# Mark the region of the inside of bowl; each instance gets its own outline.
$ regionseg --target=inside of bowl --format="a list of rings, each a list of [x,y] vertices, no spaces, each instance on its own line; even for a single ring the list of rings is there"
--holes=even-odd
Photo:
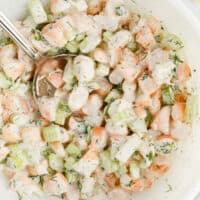
[[[181,144],[181,148],[176,154],[174,159],[172,168],[168,174],[157,181],[154,187],[150,190],[144,192],[138,193],[134,195],[134,200],[175,200],[179,199],[184,200],[192,200],[197,193],[200,187],[200,157],[198,154],[200,147],[200,134],[198,134],[198,130],[200,127],[200,123],[197,122],[194,126],[193,135],[188,137],[188,140]],[[174,0],[126,0],[129,6],[146,13],[151,13],[161,20],[169,30],[169,31],[179,35],[185,43],[185,49],[186,59],[193,69],[197,70],[193,78],[193,83],[199,90],[200,82],[200,65],[199,47],[200,41],[200,24],[184,6],[179,0],[174,1]],[[0,1],[0,8],[7,16],[13,20],[25,15],[27,11],[26,6],[28,0],[10,0],[8,1]],[[2,177],[0,180],[1,196],[5,200],[12,200],[16,199],[16,196],[8,191],[6,183]]]

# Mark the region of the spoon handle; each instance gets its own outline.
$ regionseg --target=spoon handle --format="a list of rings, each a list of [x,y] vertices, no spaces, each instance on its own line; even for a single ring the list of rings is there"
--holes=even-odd
[[[29,42],[18,30],[6,16],[1,12],[0,13],[0,26],[4,31],[8,33],[8,34],[11,38],[14,41],[23,49],[28,56],[35,60],[39,59],[40,57],[40,55],[37,50],[32,47]]]

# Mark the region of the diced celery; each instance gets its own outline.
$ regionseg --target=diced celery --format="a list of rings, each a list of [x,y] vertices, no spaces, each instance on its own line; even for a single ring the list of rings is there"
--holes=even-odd
[[[75,157],[79,157],[81,155],[81,151],[79,147],[76,145],[72,143],[68,145],[66,149],[66,152],[71,156]]]
[[[118,169],[117,174],[122,175],[126,173],[127,173],[127,169],[125,165],[123,164],[119,164],[119,165]]]
[[[73,165],[75,164],[77,160],[73,157],[67,157],[67,159],[65,159],[64,169],[65,168],[67,170],[72,170],[73,169]]]
[[[49,164],[52,169],[59,172],[62,172],[64,168],[64,163],[63,159],[55,154],[50,154],[49,159]]]
[[[24,96],[29,90],[30,92],[30,84],[26,83],[25,85],[25,83],[17,82],[16,83],[12,85],[9,89],[11,91],[20,96]]]
[[[107,103],[109,103],[121,97],[121,96],[120,92],[116,89],[113,89],[106,97],[104,101]]]
[[[0,40],[0,48],[2,48],[2,47],[11,43],[12,43],[12,40],[9,38],[3,38],[1,39]]]
[[[101,38],[97,36],[97,37],[92,36],[89,36],[85,37],[83,41],[79,44],[80,51],[83,53],[87,53],[91,52],[100,44],[101,40]]]
[[[101,89],[100,88],[100,87],[98,83],[99,82],[93,81],[91,81],[87,83],[88,91],[91,92],[95,90]]]
[[[87,126],[88,126],[86,122],[87,121],[82,120],[82,121],[77,122],[77,130],[79,134],[86,134],[87,132]]]
[[[59,126],[55,125],[51,125],[47,127],[44,127],[42,130],[42,131],[44,139],[47,142],[51,142],[62,141],[63,138],[62,135],[61,131]]]
[[[7,166],[11,168],[15,169],[19,168],[23,166],[23,160],[19,157],[17,155],[13,156],[15,155],[8,157],[7,160]]]
[[[71,41],[75,40],[77,35],[77,31],[73,28],[72,29],[68,28],[70,29],[66,32],[65,31],[65,36],[67,39],[67,41]]]
[[[196,120],[199,114],[199,96],[197,95],[191,95],[193,96],[189,96],[186,103],[185,117],[185,121],[190,123]]]
[[[48,21],[48,17],[45,11],[41,1],[39,0],[29,0],[28,4],[29,10],[36,24],[40,24],[44,23]]]
[[[9,150],[10,150],[10,154],[13,155],[18,155],[22,153],[22,150],[20,144],[14,144],[16,145],[12,145],[8,146]]]
[[[150,111],[147,109],[146,112],[147,113],[145,119],[146,125],[148,128],[151,124],[153,120],[153,117]]]
[[[88,125],[87,128],[87,135],[86,139],[89,144],[91,141],[91,133],[92,127]]]
[[[183,43],[179,37],[173,34],[167,34],[162,41],[162,45],[165,47],[176,51],[177,50],[178,50],[184,47]]]
[[[105,31],[103,34],[103,41],[105,42],[109,42],[113,35],[113,33],[109,31]]]
[[[100,155],[101,165],[107,173],[113,173],[118,172],[119,168],[119,162],[115,160],[113,160],[111,159],[111,155],[110,151],[107,150],[100,153]]]
[[[145,119],[142,119],[138,118],[138,119],[130,121],[128,124],[128,125],[132,132],[139,133],[143,133],[147,132],[147,128],[146,124]]]
[[[60,125],[64,125],[65,123],[66,118],[70,116],[71,112],[68,106],[68,105],[63,102],[59,102],[61,103],[59,104],[56,112],[56,118],[55,122]]]
[[[68,84],[69,87],[66,89],[70,90],[72,89],[72,85],[74,82],[73,66],[72,60],[73,59],[68,59],[68,62],[66,66],[65,67],[63,78],[63,80],[64,80],[66,84]]]
[[[66,48],[69,52],[74,53],[78,52],[79,48],[79,46],[78,42],[75,41],[71,41],[67,43]]]
[[[137,47],[137,43],[135,41],[134,37],[132,36],[129,41],[127,47],[128,45],[128,47],[130,50],[135,51]]]
[[[79,176],[76,172],[72,171],[66,171],[65,174],[69,183],[76,183],[78,180]]]
[[[130,174],[131,176],[134,180],[140,178],[140,169],[137,163],[133,162],[131,162],[129,170],[130,170]]]
[[[76,39],[75,37],[76,42],[80,42],[83,41],[86,36],[85,33],[79,33],[78,35],[77,33]]]
[[[5,89],[6,89],[10,87],[12,83],[6,76],[3,72],[0,72],[0,88]]]
[[[162,100],[162,104],[165,105],[173,105],[174,103],[174,93],[172,87],[169,85],[164,85],[161,90]]]

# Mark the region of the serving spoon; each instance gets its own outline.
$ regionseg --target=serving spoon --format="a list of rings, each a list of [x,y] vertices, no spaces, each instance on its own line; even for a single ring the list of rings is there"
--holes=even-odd
[[[0,27],[6,32],[7,32],[11,39],[19,45],[28,56],[36,62],[41,60],[42,59],[65,59],[67,62],[67,59],[76,56],[76,54],[65,53],[54,55],[44,55],[39,53],[30,43],[20,32],[5,15],[1,12],[0,13]],[[39,97],[46,96],[50,97],[54,96],[55,90],[55,89],[52,84],[48,82],[46,78],[39,73],[41,70],[41,66],[37,65],[37,66],[34,73],[33,80],[33,84],[32,88],[33,96],[37,104]]]

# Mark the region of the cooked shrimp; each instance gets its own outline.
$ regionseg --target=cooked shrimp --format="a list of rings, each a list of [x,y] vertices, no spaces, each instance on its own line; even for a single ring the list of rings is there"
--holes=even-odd
[[[52,149],[57,155],[61,157],[65,157],[66,152],[65,151],[63,144],[60,142],[53,142],[49,143],[49,144]]]
[[[8,45],[7,45],[1,48],[0,51],[0,62],[1,64],[4,59],[8,60],[6,59],[11,58],[12,58],[12,59],[16,57],[17,53],[17,49],[15,45],[14,44],[10,44]]]
[[[4,160],[8,155],[10,151],[9,152],[9,148],[5,146],[1,147],[0,148],[0,162]]]
[[[76,88],[70,93],[68,101],[68,104],[69,106],[72,111],[77,111],[81,109],[87,102],[89,95],[88,89],[86,87],[80,86]]]
[[[30,176],[39,176],[43,175],[48,174],[48,169],[47,171],[48,166],[48,162],[45,160],[43,160],[40,164],[36,166],[32,166],[28,165],[26,168],[26,169]]]
[[[95,15],[94,18],[93,18],[96,23],[100,28],[101,30],[105,30],[113,32],[117,30],[119,26],[119,21],[115,18],[110,18],[109,16],[105,16],[101,14],[97,15]]]
[[[122,87],[124,94],[123,92],[123,96],[122,98],[131,103],[133,103],[135,101],[136,95],[136,84],[132,83],[129,82],[125,80],[123,83]]]
[[[49,43],[51,45],[54,47],[63,47],[67,42],[67,40],[63,32],[57,28],[56,28],[51,24],[46,25],[44,28],[43,28],[41,33],[42,35]]]
[[[170,114],[171,110],[169,106],[166,106],[162,108],[156,115],[152,124],[152,128],[155,130],[161,131],[162,132],[166,134],[170,133],[169,132],[170,126]]]
[[[128,49],[126,49],[123,51],[121,63],[122,64],[118,65],[118,69],[120,70],[122,74],[126,81],[127,80],[129,82],[133,82],[141,72],[142,68],[137,66],[136,63],[137,65],[137,59],[135,55]]]
[[[85,176],[89,176],[95,171],[99,164],[99,158],[97,153],[96,150],[92,149],[89,149],[83,157],[75,164],[73,168],[74,168],[74,170],[81,174]]]
[[[97,151],[101,151],[106,146],[108,137],[107,132],[106,133],[105,128],[101,127],[95,127],[97,128],[93,128],[91,132],[91,145],[93,149],[94,147]]]
[[[126,46],[130,40],[131,36],[131,33],[129,31],[125,30],[121,30],[121,31],[116,32],[111,38],[108,43],[109,48],[111,49],[122,48]]]
[[[87,13],[90,15],[95,15],[101,12],[104,6],[104,0],[89,0],[88,2],[88,6]]]
[[[47,78],[47,79],[55,88],[59,88],[64,84],[63,77],[63,73],[60,69],[59,71],[55,71],[50,73]]]
[[[47,176],[45,177],[43,185],[43,189],[46,193],[51,194],[59,194],[67,192],[67,188],[68,184],[66,179],[63,174],[59,173],[55,174],[53,177]]]
[[[40,143],[42,140],[41,136],[41,132],[40,127],[24,127],[26,128],[22,128],[21,131],[20,129],[21,135],[23,142],[28,143]]]
[[[142,90],[144,94],[149,95],[150,95],[156,91],[158,87],[157,86],[157,85],[154,80],[150,77],[148,75],[144,74],[139,80],[139,86],[141,90]]]
[[[13,80],[16,80],[18,78],[24,73],[26,66],[24,63],[16,59],[15,59],[7,58],[9,59],[4,59],[3,62],[1,62],[2,67],[6,75]]]
[[[184,63],[180,65],[179,64],[178,69],[177,76],[178,80],[180,83],[184,83],[189,80],[189,79],[191,75],[191,69],[188,64]]]
[[[147,19],[147,25],[151,30],[151,31],[153,34],[154,35],[158,34],[161,29],[161,24],[155,17],[151,16],[150,15]]]
[[[4,126],[2,130],[2,132],[1,139],[2,139],[8,143],[16,143],[20,141],[21,139],[20,135],[19,128],[17,125],[13,124],[8,124]]]
[[[153,70],[156,65],[156,64],[160,63],[161,64],[167,63],[169,60],[169,51],[164,50],[159,48],[158,48],[154,50],[147,55],[146,60],[148,67],[151,71]]]
[[[129,175],[125,174],[121,176],[120,179],[120,184],[122,188],[128,191],[142,191],[144,188],[144,184],[142,180],[141,179],[133,180],[132,179]]]
[[[83,197],[87,198],[93,195],[90,194],[92,194],[95,187],[95,179],[92,177],[86,177],[83,179],[81,192],[83,195]]]
[[[54,97],[50,98],[46,97],[41,97],[43,98],[38,99],[38,104],[39,110],[42,116],[49,121],[55,121],[56,115],[56,110],[58,106],[59,100],[59,99]]]
[[[90,115],[97,114],[98,112],[101,108],[103,104],[103,100],[102,100],[101,96],[100,96],[97,94],[93,94],[91,95],[90,95],[86,105],[82,108],[84,109],[82,109],[85,114]]]
[[[97,94],[99,94],[101,96],[105,96],[111,91],[112,87],[113,86],[109,83],[110,82],[106,80],[108,79],[103,78],[98,78],[97,81],[98,85],[99,83],[99,88],[100,89],[96,90]]]
[[[145,108],[142,106],[140,105],[136,107],[135,106],[134,111],[139,118],[145,118],[147,114]]]
[[[108,51],[110,59],[109,63],[112,68],[113,66],[113,68],[118,64],[119,64],[122,58],[122,54],[123,54],[122,48],[111,48],[113,49],[109,49]]]
[[[78,188],[77,185],[73,184],[68,184],[67,189],[67,191],[64,195],[65,199],[63,200],[70,200],[68,199],[73,200],[79,200],[80,198],[80,193]]]
[[[74,59],[74,74],[79,81],[82,82],[87,82],[91,81],[94,78],[95,74],[95,65],[94,61],[90,58],[86,56],[80,56],[82,55],[78,56]]]
[[[149,27],[147,26],[143,26],[145,27],[142,27],[140,31],[136,34],[136,40],[140,45],[146,49],[150,49],[154,47],[156,43],[153,35]]]
[[[121,83],[122,83],[124,77],[123,76],[120,70],[119,69],[115,69],[110,73],[109,80],[112,84],[113,84],[117,85]]]
[[[185,115],[185,103],[176,103],[172,108],[172,112],[171,114],[174,121],[184,121]]]
[[[94,60],[100,63],[107,64],[109,63],[109,58],[108,53],[104,50],[100,48],[97,48],[93,53]]]
[[[167,165],[156,165],[152,164],[150,168],[150,170],[160,175],[162,175],[166,173],[169,169],[169,166]]]
[[[69,1],[61,0],[51,0],[50,3],[50,9],[53,14],[53,15],[57,15],[65,13],[67,13],[69,9],[71,6],[70,2]]]
[[[114,173],[110,174],[107,174],[104,179],[105,181],[111,189],[114,189],[116,187],[118,180],[118,179]]]
[[[128,130],[127,126],[123,125],[115,125],[112,120],[107,120],[105,128],[108,133],[113,136],[114,134],[114,136],[117,135],[126,136],[128,134]]]
[[[115,18],[119,21],[121,25],[125,24],[130,20],[131,16],[129,8],[126,6],[123,0],[120,0],[116,2],[115,0],[108,0],[106,4],[105,9],[104,11],[106,16],[109,16]]]

